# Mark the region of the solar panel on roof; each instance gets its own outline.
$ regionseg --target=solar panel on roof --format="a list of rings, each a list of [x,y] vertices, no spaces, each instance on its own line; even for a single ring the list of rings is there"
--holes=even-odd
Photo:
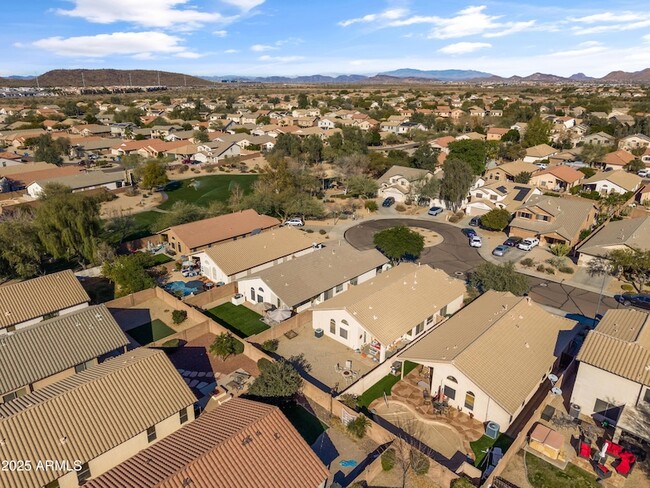
[[[498,188],[496,189],[502,193],[507,193],[507,188],[504,186],[499,186],[501,187],[496,187]]]
[[[517,186],[516,185],[513,189],[518,191],[517,195],[514,198],[515,201],[523,201],[526,196],[529,192],[529,188]]]

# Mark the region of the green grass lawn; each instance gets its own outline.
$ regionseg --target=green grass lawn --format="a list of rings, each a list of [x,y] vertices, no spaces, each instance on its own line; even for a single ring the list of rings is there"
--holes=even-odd
[[[160,209],[169,210],[175,202],[184,201],[206,207],[213,201],[217,201],[226,202],[230,195],[230,190],[233,184],[239,185],[244,192],[248,193],[253,183],[257,177],[256,175],[211,175],[183,180],[173,181],[166,186],[165,191],[169,198],[159,206]]]
[[[151,265],[148,267],[152,267],[167,263],[173,261],[173,259],[165,254],[164,254],[158,253],[160,254],[151,255],[150,262],[151,260]]]
[[[566,468],[562,470],[527,452],[525,457],[528,473],[528,479],[531,485],[535,488],[595,488],[601,486],[596,480],[594,475],[574,465],[569,463]]]
[[[261,316],[253,311],[241,305],[237,305],[227,302],[206,312],[209,316],[241,338],[246,338],[269,329],[269,326],[264,323],[260,320]]]
[[[504,434],[500,434],[496,440],[484,435],[476,441],[470,443],[474,456],[475,461],[474,465],[477,467],[481,466],[481,463],[485,457],[487,449],[491,447],[499,447],[505,453],[513,442],[515,440]]]
[[[329,428],[327,424],[324,423],[301,406],[294,403],[281,407],[282,411],[291,423],[310,446],[312,445],[323,432]]]
[[[133,338],[138,343],[143,346],[166,337],[175,333],[173,329],[169,327],[162,321],[158,319],[156,319],[151,322],[137,327],[128,331],[127,334]]]
[[[129,234],[124,239],[125,242],[149,236],[153,234],[153,226],[156,220],[160,218],[163,214],[153,211],[146,211],[144,212],[136,213],[132,215],[134,219],[134,223]]]
[[[388,374],[372,386],[357,398],[357,404],[363,409],[367,409],[370,404],[376,399],[381,397],[384,393],[388,396],[391,392],[392,388],[400,379],[400,376]],[[406,360],[404,367],[404,375],[410,373],[418,364]]]

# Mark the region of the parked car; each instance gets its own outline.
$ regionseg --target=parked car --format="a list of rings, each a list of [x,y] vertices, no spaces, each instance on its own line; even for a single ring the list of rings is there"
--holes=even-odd
[[[476,231],[474,229],[468,228],[464,228],[460,231],[464,234],[469,238],[470,238],[477,235]]]
[[[185,269],[187,270],[183,270],[181,273],[183,277],[194,277],[199,275],[199,274],[198,270],[190,269]]]
[[[480,226],[480,218],[479,216],[475,216],[469,221],[469,225],[475,227]]]
[[[650,177],[650,169],[646,169],[648,168],[638,171],[637,175],[640,177],[645,178]]]
[[[428,197],[419,197],[417,202],[418,206],[425,207],[430,205],[431,201],[432,200]]]
[[[431,207],[428,211],[428,215],[435,216],[440,215],[443,211],[444,210],[440,207],[434,206],[435,207]]]
[[[507,246],[513,247],[517,247],[519,243],[523,240],[521,237],[509,237],[503,244]]]
[[[525,251],[529,251],[533,249],[534,247],[538,246],[540,242],[538,238],[525,238],[516,246],[520,249]]]
[[[299,227],[304,226],[304,221],[300,218],[293,218],[286,220],[283,225],[290,226],[294,226]]]
[[[503,256],[511,250],[511,248],[507,246],[502,244],[503,245],[499,245],[493,250],[492,254],[496,256]]]
[[[469,237],[469,245],[472,247],[478,248],[482,247],[482,240],[480,236],[476,235]]]
[[[389,197],[385,198],[382,204],[383,207],[391,207],[395,202],[395,198],[393,197]]]
[[[650,310],[650,294],[625,294],[621,295],[615,295],[615,299],[620,303],[626,306],[633,306]]]

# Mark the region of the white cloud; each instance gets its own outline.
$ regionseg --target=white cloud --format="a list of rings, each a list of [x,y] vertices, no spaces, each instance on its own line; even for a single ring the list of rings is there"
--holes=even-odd
[[[369,14],[362,17],[344,20],[339,22],[338,25],[345,27],[359,23],[371,23],[383,21],[390,21],[402,18],[407,15],[408,11],[405,9],[395,8],[393,9],[388,9],[379,13]]]
[[[247,12],[264,3],[265,0],[223,0],[224,3],[234,6],[245,12]]]
[[[464,54],[473,52],[478,50],[492,47],[492,45],[488,43],[474,42],[458,42],[460,43],[451,44],[444,47],[437,51],[444,54]]]
[[[213,34],[214,35],[218,37],[223,38],[227,36],[228,34],[229,33],[225,30],[216,30],[218,31],[214,31]]]
[[[534,19],[530,21],[518,22],[510,23],[506,23],[506,27],[502,30],[497,32],[486,32],[483,37],[490,38],[500,37],[527,30],[535,26],[536,22]]]
[[[590,24],[599,23],[614,22],[618,23],[625,22],[632,22],[644,19],[648,17],[648,14],[628,11],[621,12],[605,12],[582,17],[573,17],[568,19],[573,22]]]
[[[238,53],[241,51],[237,49],[229,49],[224,51],[225,54],[233,54]]]
[[[258,52],[264,52],[279,49],[275,46],[262,44],[255,44],[250,47],[251,51]]]
[[[176,57],[182,58],[193,59],[197,59],[203,56],[204,55],[195,52],[187,51],[183,51],[177,54],[176,53]]]
[[[258,58],[259,61],[268,62],[280,62],[285,63],[299,61],[305,58],[302,56],[275,56],[263,55]]]
[[[588,41],[576,45],[577,49],[573,49],[569,50],[553,52],[549,54],[550,56],[561,57],[575,57],[582,56],[599,53],[607,50],[607,48],[599,42],[595,41]]]
[[[51,37],[38,40],[32,43],[33,46],[49,51],[61,56],[78,57],[102,57],[114,55],[136,55],[141,58],[148,55],[157,54],[173,54],[177,56],[193,57],[193,54],[180,44],[181,38],[159,32],[151,32],[118,32],[110,34],[101,34],[93,36],[82,36],[66,38],[60,37]]]
[[[585,28],[576,26],[572,29],[575,35],[587,35],[598,34],[608,32],[616,32],[632,30],[643,28],[650,27],[650,16],[648,19],[636,22],[620,24],[612,24],[602,25]]]
[[[646,42],[650,42],[650,34],[646,34],[648,35],[645,35],[641,38]]]
[[[234,21],[217,12],[204,12],[190,6],[182,8],[189,0],[71,0],[75,5],[71,10],[61,9],[55,10],[59,14],[72,17],[80,17],[92,23],[108,24],[116,22],[130,22],[141,26],[165,28],[173,27],[189,29],[198,27],[207,23]]]
[[[586,16],[569,18],[568,21],[577,24],[584,24],[582,25],[574,25],[572,28],[573,33],[577,35],[586,35],[633,30],[648,27],[650,27],[650,13],[641,11],[637,12],[632,11],[612,12],[608,11]]]

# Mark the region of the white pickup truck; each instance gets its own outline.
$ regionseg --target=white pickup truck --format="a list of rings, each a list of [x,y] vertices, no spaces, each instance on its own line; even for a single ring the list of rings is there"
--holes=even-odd
[[[526,238],[519,243],[517,247],[522,250],[526,251],[530,251],[531,250],[535,247],[539,245],[540,242],[538,238]]]

